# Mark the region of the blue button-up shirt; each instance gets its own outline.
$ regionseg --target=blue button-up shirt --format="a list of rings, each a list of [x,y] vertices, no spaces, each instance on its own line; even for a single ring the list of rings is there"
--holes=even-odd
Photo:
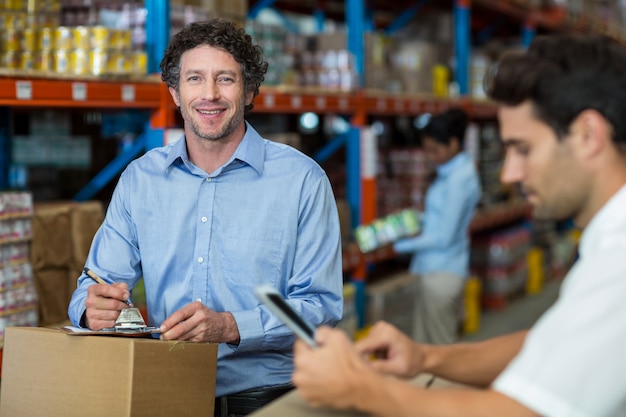
[[[422,231],[417,237],[402,239],[394,243],[394,250],[399,253],[413,253],[409,268],[411,273],[422,275],[435,272],[449,272],[464,278],[468,276],[470,249],[470,240],[468,232],[468,228],[481,195],[479,178],[472,160],[466,153],[460,153],[444,164],[438,166],[436,179],[430,186],[426,194],[424,211],[422,219]]]
[[[127,282],[131,289],[141,277],[144,277],[149,325],[159,325],[170,315],[187,304],[198,300],[218,312],[232,312],[241,336],[239,346],[223,343],[219,345],[216,395],[220,396],[253,388],[289,383],[293,369],[291,352],[294,339],[293,333],[254,296],[253,289],[260,284],[269,284],[277,288],[294,308],[313,325],[334,325],[343,315],[343,277],[341,263],[341,243],[337,209],[329,180],[320,166],[307,156],[288,146],[264,139],[248,124],[246,134],[230,160],[215,172],[208,174],[188,160],[185,137],[175,143],[151,150],[128,165],[117,184],[104,221],[93,240],[86,266],[105,279]],[[94,283],[83,274],[69,306],[70,319],[77,326],[84,311],[88,286]]]

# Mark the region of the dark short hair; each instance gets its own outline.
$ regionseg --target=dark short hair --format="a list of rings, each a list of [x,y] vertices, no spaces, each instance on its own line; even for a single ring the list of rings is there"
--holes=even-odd
[[[613,132],[613,141],[617,149],[626,153],[626,48],[617,41],[598,35],[561,34],[537,37],[525,52],[519,51],[505,54],[500,61],[491,68],[485,79],[485,89],[489,97],[505,105],[517,105],[528,100],[533,107],[534,116],[551,127],[560,140],[568,135],[572,121],[584,110],[589,109],[597,110],[611,125]]]
[[[422,134],[431,138],[436,142],[445,145],[449,145],[454,137],[457,139],[461,148],[463,148],[463,143],[468,122],[468,115],[462,108],[451,108],[445,112],[432,116],[422,130]]]
[[[259,88],[264,80],[268,65],[263,59],[263,51],[261,47],[253,43],[251,36],[233,22],[225,19],[213,19],[206,21],[190,23],[173,36],[165,52],[160,64],[161,78],[168,86],[178,90],[180,79],[180,63],[183,53],[200,45],[208,45],[212,47],[219,48],[229,53],[241,66],[245,93],[253,92],[253,98],[259,94]],[[253,107],[252,103],[244,109],[249,112]]]

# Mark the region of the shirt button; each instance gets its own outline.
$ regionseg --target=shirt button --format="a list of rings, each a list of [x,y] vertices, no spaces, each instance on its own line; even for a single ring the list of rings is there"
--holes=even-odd
[[[211,182],[212,180],[212,178],[211,177],[207,177],[206,180],[207,182]]]
[[[203,263],[204,259],[203,257],[198,257],[197,261],[199,262],[197,263]]]
[[[201,221],[204,223],[208,222],[206,221],[208,220],[206,216],[202,216],[204,217],[201,217]]]

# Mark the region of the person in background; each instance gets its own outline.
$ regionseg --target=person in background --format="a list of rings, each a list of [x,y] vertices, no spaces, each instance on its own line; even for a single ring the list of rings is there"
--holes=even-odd
[[[68,311],[73,324],[95,330],[113,326],[133,287],[143,276],[149,325],[161,326],[163,340],[215,342],[219,344],[216,389],[216,415],[245,415],[291,389],[293,333],[255,297],[253,289],[262,283],[275,287],[299,313],[317,325],[334,325],[341,318],[343,306],[343,280],[338,212],[329,179],[317,163],[294,148],[263,139],[243,118],[252,107],[267,69],[260,47],[253,44],[251,37],[232,22],[218,19],[190,24],[173,37],[161,62],[162,77],[184,121],[184,136],[174,143],[151,150],[128,165],[118,181],[104,220],[93,241],[85,266],[114,285],[94,284],[85,274],[80,277]]]
[[[341,331],[322,326],[315,335],[320,348],[312,350],[299,340],[295,347],[295,369],[293,380],[301,395],[313,405],[344,409],[356,409],[379,416],[460,416],[571,417],[576,416],[613,417],[626,415],[626,363],[624,356],[626,339],[626,218],[626,47],[610,38],[588,35],[553,35],[536,38],[526,52],[515,52],[504,56],[488,75],[485,83],[489,96],[497,102],[501,136],[506,152],[501,178],[504,183],[520,183],[537,219],[572,219],[583,231],[579,246],[579,257],[564,279],[558,299],[530,329],[479,342],[436,346],[416,343],[387,323],[376,324],[369,335],[354,346]],[[387,375],[409,378],[424,372],[468,385],[462,389],[428,390]],[[370,362],[362,356],[377,352],[377,359]]]
[[[419,277],[419,288],[415,306],[413,338],[423,343],[444,344],[457,341],[464,285],[469,273],[470,241],[468,229],[481,194],[480,180],[473,159],[462,149],[468,121],[468,115],[460,108],[453,108],[431,117],[422,130],[423,147],[429,160],[436,164],[436,177],[427,190],[421,232],[418,236],[399,240],[393,244],[394,252],[402,254],[412,254],[409,271]]]

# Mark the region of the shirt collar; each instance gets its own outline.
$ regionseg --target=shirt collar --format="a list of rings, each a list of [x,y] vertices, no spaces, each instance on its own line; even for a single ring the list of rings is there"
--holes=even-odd
[[[579,246],[579,253],[582,257],[586,253],[592,252],[595,250],[603,250],[602,240],[614,234],[616,230],[620,229],[624,230],[624,207],[626,207],[626,185],[623,185],[618,192],[611,197],[607,203],[594,215],[582,234]]]
[[[448,161],[443,164],[439,165],[436,169],[438,177],[446,177],[449,173],[453,171],[454,167],[462,163],[466,160],[468,156],[464,152],[460,152]]]
[[[242,140],[236,149],[233,155],[225,165],[217,170],[217,173],[221,172],[223,168],[235,161],[240,161],[245,163],[252,167],[260,176],[263,171],[263,163],[265,159],[265,153],[264,140],[252,126],[246,120],[246,132]],[[165,160],[164,170],[166,170],[179,159],[186,165],[190,164],[186,146],[186,138],[184,134],[181,139],[172,144]]]

